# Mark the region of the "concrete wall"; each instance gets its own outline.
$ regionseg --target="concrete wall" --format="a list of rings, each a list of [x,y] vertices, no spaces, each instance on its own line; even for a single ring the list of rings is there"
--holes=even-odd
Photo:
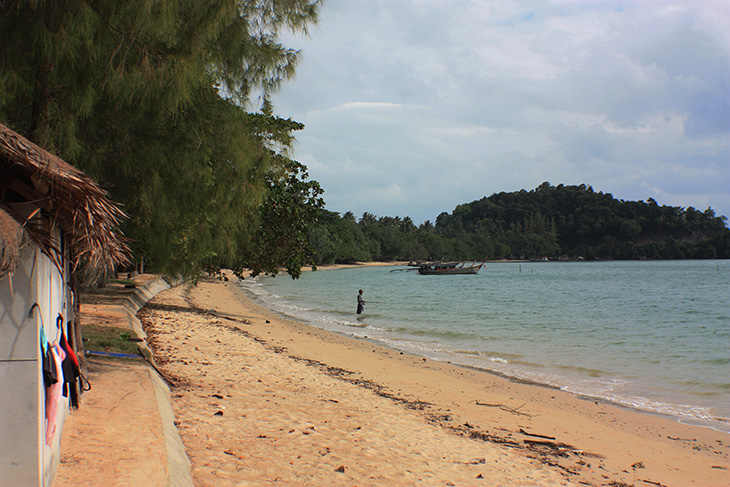
[[[55,324],[60,313],[64,318],[64,326],[72,317],[67,305],[69,298],[63,275],[47,257],[34,247],[29,246],[24,249],[20,266],[0,281],[0,398],[0,484],[23,486],[50,486],[60,459],[60,441],[63,425],[69,410],[67,398],[62,398],[57,410],[56,430],[50,444],[46,446],[45,390],[43,379],[40,333],[42,327],[50,344],[60,338],[60,331]]]

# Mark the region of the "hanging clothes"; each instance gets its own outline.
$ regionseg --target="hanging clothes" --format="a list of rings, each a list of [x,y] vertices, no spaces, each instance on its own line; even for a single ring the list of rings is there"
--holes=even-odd
[[[40,336],[40,341],[44,386],[47,388],[58,382],[60,370],[57,366],[53,358],[53,354],[46,337],[44,329],[41,327]]]
[[[77,389],[75,386],[77,380],[81,374],[78,359],[75,353],[69,344],[63,331],[62,331],[60,344],[66,355],[62,363],[62,367],[64,380],[63,387],[63,397],[69,397],[69,404],[72,408],[76,408],[78,405],[78,396]]]
[[[46,387],[46,431],[45,440],[46,444],[50,446],[56,430],[57,416],[58,406],[61,400],[64,384],[62,363],[66,356],[66,354],[58,342],[56,342],[48,348],[54,365],[58,375],[56,382]]]

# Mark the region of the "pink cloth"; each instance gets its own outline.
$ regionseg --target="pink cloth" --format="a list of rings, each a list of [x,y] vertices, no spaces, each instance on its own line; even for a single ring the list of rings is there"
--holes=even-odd
[[[62,395],[63,386],[64,382],[62,368],[62,363],[67,354],[58,343],[54,343],[51,347],[51,351],[58,375],[58,381],[50,386],[46,388],[46,431],[45,440],[46,444],[50,446],[56,430],[57,415],[57,411]]]

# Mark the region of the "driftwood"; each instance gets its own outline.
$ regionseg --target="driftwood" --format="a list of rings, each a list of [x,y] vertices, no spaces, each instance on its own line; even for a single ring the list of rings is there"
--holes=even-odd
[[[543,435],[526,432],[522,427],[519,431],[522,435],[529,436],[533,437],[546,439],[551,440],[556,440],[556,438],[554,437]]]
[[[523,403],[520,407],[514,408],[501,404],[484,403],[480,403],[477,399],[471,402],[473,402],[477,405],[481,406],[498,408],[504,411],[523,416],[530,417],[535,417],[537,416],[519,411],[523,407],[524,407],[526,403]]]
[[[662,483],[649,480],[642,479],[639,481],[643,482],[661,487],[666,487]]]

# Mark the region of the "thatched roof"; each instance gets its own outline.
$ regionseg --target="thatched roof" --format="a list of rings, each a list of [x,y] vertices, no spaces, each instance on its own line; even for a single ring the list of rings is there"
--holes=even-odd
[[[24,235],[18,222],[11,217],[4,211],[0,209],[0,276],[13,270],[18,265],[20,254],[24,239]]]
[[[0,125],[0,276],[14,268],[21,243],[20,230],[56,262],[60,253],[52,238],[52,229],[61,228],[67,233],[72,266],[75,270],[102,271],[116,264],[128,262],[129,250],[124,239],[117,229],[120,219],[125,217],[124,213],[109,200],[107,193],[82,172],[1,124]]]

